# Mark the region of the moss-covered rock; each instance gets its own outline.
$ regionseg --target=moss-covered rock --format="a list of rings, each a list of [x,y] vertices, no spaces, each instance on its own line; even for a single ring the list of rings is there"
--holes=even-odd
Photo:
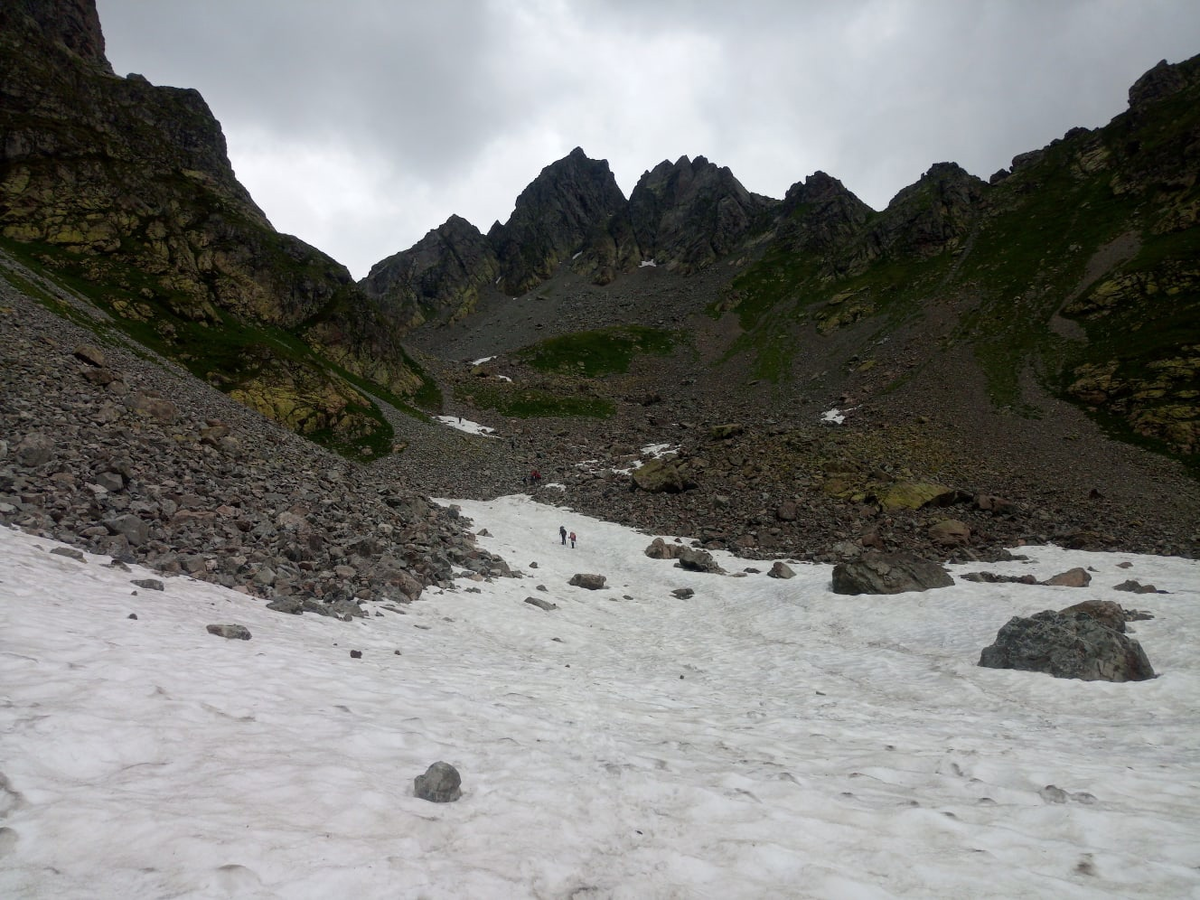
[[[951,489],[939,484],[927,482],[898,482],[885,489],[879,497],[880,505],[886,510],[899,510],[903,509],[914,510],[936,502],[940,498],[953,494]]]

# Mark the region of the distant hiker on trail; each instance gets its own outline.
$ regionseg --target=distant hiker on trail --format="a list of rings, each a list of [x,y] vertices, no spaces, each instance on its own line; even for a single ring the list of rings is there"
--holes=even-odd
[[[564,526],[560,526],[559,532],[562,545],[565,546],[567,538],[567,531]]]
[[[542,477],[539,471],[536,468],[532,470],[530,477],[530,482],[535,488],[539,485]]]
[[[571,531],[569,537],[572,549],[576,548],[575,547],[576,541],[576,535],[574,531]]]

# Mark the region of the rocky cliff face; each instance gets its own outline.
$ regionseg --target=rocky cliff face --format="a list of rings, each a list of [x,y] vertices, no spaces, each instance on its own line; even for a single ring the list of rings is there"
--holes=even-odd
[[[662,163],[644,174],[627,202],[618,187],[606,161],[589,159],[578,147],[566,157],[546,167],[518,198],[511,218],[505,224],[495,223],[485,237],[456,216],[413,247],[377,263],[361,284],[368,294],[386,303],[407,326],[454,323],[470,313],[494,284],[496,297],[523,294],[552,277],[559,266],[564,265],[599,285],[607,285],[620,275],[650,261],[682,274],[698,271],[740,248],[755,227],[764,228],[767,214],[779,203],[747,191],[726,167],[718,167],[702,157]]]
[[[366,293],[384,303],[390,314],[406,327],[415,327],[426,323],[447,324],[460,320],[474,309],[482,292],[500,277],[500,262],[490,242],[470,222],[453,215],[446,223],[429,233],[411,249],[396,254],[376,264],[361,284]]]
[[[91,64],[100,70],[111,74],[112,70],[105,55],[105,46],[98,13],[93,0],[50,0],[8,0],[0,14],[0,19],[6,30],[24,27],[23,20],[33,23],[42,34],[68,51],[79,59]]]
[[[851,252],[857,257],[856,264],[859,268],[872,261],[887,256],[909,256],[927,258],[954,248],[965,238],[980,212],[980,203],[988,186],[983,180],[969,174],[954,162],[944,162],[933,165],[916,183],[900,191],[880,216],[867,227]]]
[[[845,381],[859,396],[891,389],[950,348],[969,347],[995,406],[1033,416],[1029,381],[1036,377],[1051,390],[1090,406],[1115,433],[1194,460],[1200,449],[1200,371],[1197,367],[1200,300],[1200,62],[1200,57],[1174,65],[1160,63],[1131,87],[1129,109],[1102,129],[1074,128],[1046,147],[1019,155],[987,184],[952,163],[938,163],[876,214],[860,207],[826,176],[789,192],[773,237],[759,258],[735,277],[726,307],[737,311],[763,375],[784,379],[801,354],[816,358],[861,336],[864,342],[846,363],[855,373]],[[919,321],[924,332],[906,337],[913,351],[885,368],[881,343],[898,339]]]
[[[402,394],[416,382],[399,349],[397,328],[356,288],[344,267],[298,239],[277,233],[232,173],[219,124],[197,91],[154,86],[140,76],[115,77],[105,59],[103,39],[93,0],[19,0],[0,9],[0,62],[5,73],[0,90],[0,233],[13,250],[96,286],[92,298],[118,316],[148,331],[161,348],[186,358],[195,371],[237,381],[237,364],[222,353],[207,361],[208,345],[247,325],[281,329],[303,337],[310,350]],[[300,366],[348,404],[363,400],[317,359],[298,350],[279,360],[291,369]],[[279,344],[264,339],[254,351],[279,357]]]
[[[795,183],[788,191],[778,211],[778,231],[780,242],[792,253],[817,252],[829,255],[861,230],[874,212],[838,180],[821,171],[817,171],[802,182]]]
[[[726,167],[718,167],[700,155],[693,162],[685,156],[672,165],[664,161],[642,176],[630,197],[629,210],[634,238],[643,256],[669,268],[685,272],[695,271],[738,249],[757,219],[778,202],[748,192]]]
[[[505,225],[496,223],[487,236],[501,264],[501,287],[508,295],[523,293],[549,277],[557,265],[579,251],[588,236],[603,228],[609,219],[623,209],[625,200],[605,160],[590,160],[581,148],[576,148],[566,157],[546,167],[517,199],[513,214]]]

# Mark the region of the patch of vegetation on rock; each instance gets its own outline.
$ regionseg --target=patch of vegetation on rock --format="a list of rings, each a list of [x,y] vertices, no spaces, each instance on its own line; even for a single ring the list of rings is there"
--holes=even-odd
[[[677,343],[678,337],[675,333],[667,330],[642,326],[626,325],[558,336],[519,351],[515,355],[518,360],[540,371],[576,374],[588,377],[627,373],[634,358],[637,354],[670,355]]]

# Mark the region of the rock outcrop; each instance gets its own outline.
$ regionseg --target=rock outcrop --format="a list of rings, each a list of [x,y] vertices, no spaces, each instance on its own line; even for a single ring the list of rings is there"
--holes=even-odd
[[[183,359],[195,373],[231,386],[267,358],[304,366],[350,404],[356,402],[346,381],[331,371],[321,357],[398,394],[411,393],[421,381],[405,363],[396,323],[358,289],[343,266],[298,239],[278,233],[233,174],[219,123],[196,90],[154,86],[141,76],[115,77],[104,57],[104,40],[93,0],[20,0],[0,8],[0,134],[0,233],[43,265],[96,286],[89,299],[161,349]],[[275,330],[301,336],[310,352],[283,350]],[[247,326],[262,329],[258,340],[240,333]],[[286,383],[271,389],[285,394]]]
[[[630,195],[628,209],[633,238],[643,259],[682,273],[695,271],[738,249],[762,213],[778,203],[747,191],[727,167],[718,167],[701,155],[690,161],[685,155],[673,164],[665,161],[643,175]]]
[[[374,265],[361,285],[366,293],[377,300],[405,327],[414,327],[427,323],[450,324],[461,319],[474,309],[481,296],[500,276],[500,262],[491,244],[475,226],[458,216],[451,216],[442,226],[430,232],[411,249],[396,254]]]
[[[566,157],[546,167],[517,198],[513,214],[505,224],[495,223],[486,235],[499,260],[502,290],[511,295],[523,293],[550,277],[557,265],[582,250],[586,238],[604,228],[610,218],[623,210],[626,200],[605,160],[591,160],[578,146]]]

